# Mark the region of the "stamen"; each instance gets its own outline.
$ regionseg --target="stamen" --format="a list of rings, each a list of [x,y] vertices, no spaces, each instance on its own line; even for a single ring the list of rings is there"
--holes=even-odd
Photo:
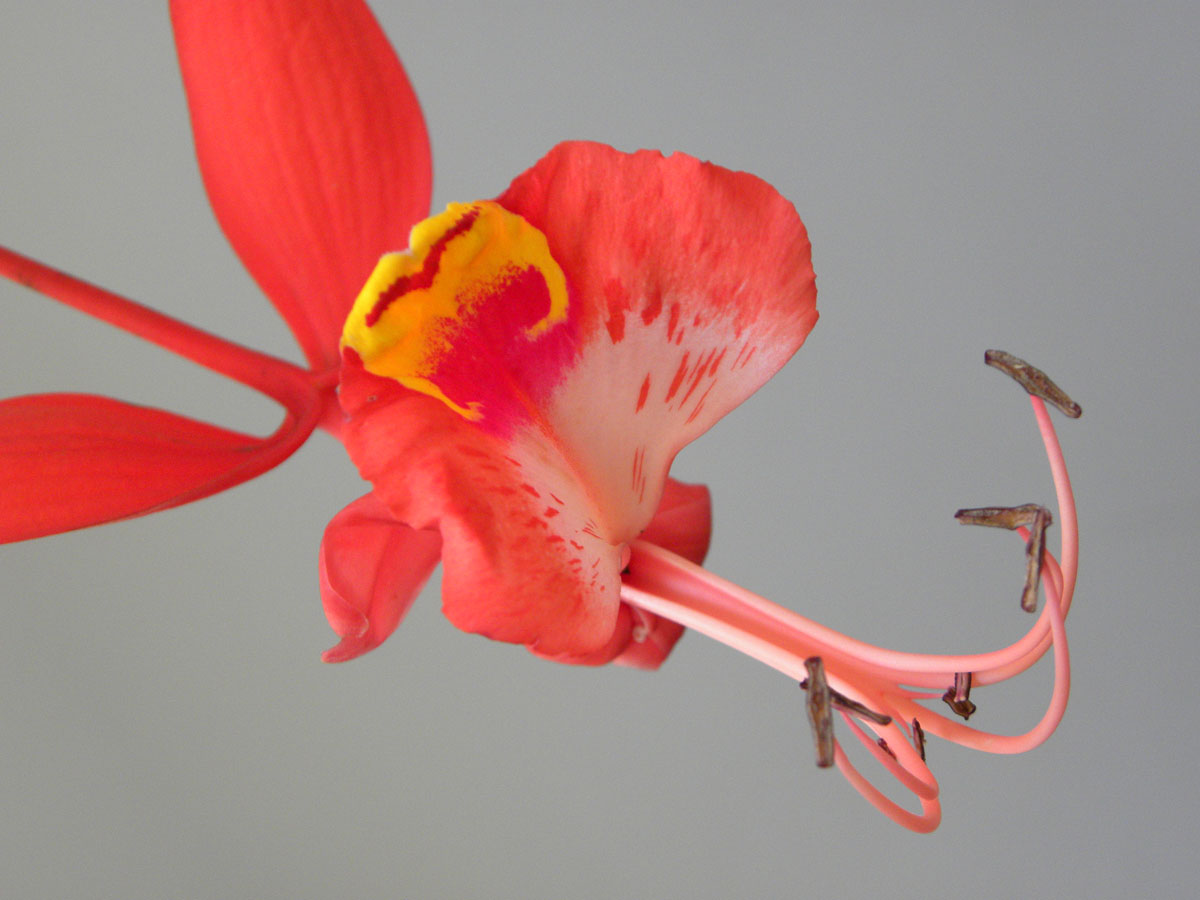
[[[972,680],[972,672],[957,672],[954,678],[954,686],[946,691],[942,698],[958,716],[966,720],[976,711],[977,707],[969,698]]]
[[[893,719],[885,714],[877,712],[833,689],[828,687],[831,705],[839,710],[871,721],[882,726],[890,725]],[[799,686],[803,691],[808,689],[808,679],[799,682]]]
[[[888,817],[914,831],[929,832],[941,821],[937,782],[924,762],[926,733],[976,749],[997,753],[1022,753],[1039,745],[1053,732],[1063,717],[1070,691],[1070,663],[1064,620],[1072,604],[1078,568],[1078,532],[1074,499],[1063,455],[1043,398],[1036,394],[1029,397],[1053,475],[1061,530],[1061,565],[1044,545],[1044,530],[1051,520],[1035,506],[960,511],[960,521],[1015,529],[1044,574],[1044,609],[1028,632],[1011,646],[985,653],[938,655],[894,651],[855,640],[742,589],[653,544],[635,541],[630,569],[623,574],[621,596],[625,602],[698,631],[771,666],[809,690],[808,705],[820,765],[829,755],[854,788]],[[1020,735],[986,733],[924,706],[922,701],[940,696],[948,681],[955,682],[943,698],[957,715],[967,719],[977,708],[969,699],[971,684],[984,685],[1006,680],[1033,666],[1052,647],[1054,651],[1054,684],[1049,702],[1038,723]],[[855,768],[832,733],[831,709],[840,705],[846,725],[880,765],[919,800],[921,813],[910,812],[885,795]],[[860,710],[843,703],[830,684],[892,716],[886,726],[867,714],[862,725],[854,717]],[[1036,531],[1043,535],[1041,542],[1030,540]]]
[[[1033,525],[1039,510],[1048,513],[1045,508],[1035,504],[1025,504],[1017,507],[994,507],[963,509],[956,511],[955,518],[963,524],[1003,528],[1010,530]]]
[[[994,507],[957,510],[954,517],[963,524],[999,527],[1011,530],[1029,529],[1029,536],[1026,545],[1026,573],[1021,600],[1022,610],[1035,613],[1045,545],[1045,530],[1053,520],[1049,510],[1037,504],[1025,504],[1017,507]]]
[[[826,681],[822,659],[818,657],[808,657],[804,663],[808,673],[807,686],[807,712],[814,739],[817,766],[823,768],[832,767],[835,760],[835,749],[830,690]]]
[[[1048,510],[1043,507],[1038,509],[1026,546],[1026,577],[1021,602],[1022,609],[1031,613],[1036,611],[1038,592],[1044,552],[1046,527],[1050,524],[1051,516]]]
[[[914,744],[922,762],[926,761],[925,738],[925,734],[918,720],[914,718],[911,722]]]
[[[988,350],[985,354],[985,363],[1009,375],[1029,393],[1050,403],[1070,418],[1080,418],[1082,411],[1080,405],[1075,402],[1042,371],[1017,357],[1004,351]]]

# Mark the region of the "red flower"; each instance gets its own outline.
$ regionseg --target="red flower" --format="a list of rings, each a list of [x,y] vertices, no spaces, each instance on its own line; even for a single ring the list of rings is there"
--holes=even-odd
[[[238,255],[290,326],[308,361],[307,369],[230,343],[0,248],[0,273],[262,391],[286,408],[284,423],[269,438],[252,438],[169,413],[88,395],[39,395],[0,402],[0,540],[14,541],[156,511],[231,487],[280,463],[320,425],[340,437],[374,490],[332,519],[320,550],[320,583],[326,614],[342,640],[324,658],[345,660],[378,646],[394,629],[439,560],[444,564],[444,611],[455,624],[566,663],[659,665],[689,625],[805,681],[822,764],[837,763],[869,800],[910,828],[929,831],[938,822],[937,785],[922,760],[923,730],[1005,753],[1027,748],[1048,736],[1065,706],[1067,675],[1063,623],[1075,581],[1075,510],[1042,399],[1033,399],[1060,489],[1063,568],[1040,547],[1047,519],[1041,512],[997,513],[1030,539],[1029,597],[1044,566],[1048,602],[1026,639],[992,655],[941,657],[894,653],[855,642],[721,581],[701,569],[711,524],[707,490],[667,478],[674,455],[762,384],[800,347],[817,318],[807,235],[792,206],[762,180],[680,155],[622,154],[600,144],[563,143],[492,201],[458,204],[427,220],[430,156],[421,114],[403,71],[366,6],[344,0],[221,2],[176,0],[172,15],[202,174],[216,215]],[[969,714],[969,672],[978,684],[1005,678],[1031,665],[1053,642],[1059,645],[1055,696],[1041,725],[1020,738],[984,736],[915,703],[946,686],[952,708]],[[922,804],[921,816],[902,809],[861,778],[832,739],[830,706],[841,706],[851,729]],[[850,716],[864,718],[877,743]]]

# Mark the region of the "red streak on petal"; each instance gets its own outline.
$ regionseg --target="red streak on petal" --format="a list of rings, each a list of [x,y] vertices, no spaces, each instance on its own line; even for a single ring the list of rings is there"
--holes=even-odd
[[[658,290],[654,290],[640,314],[644,324],[649,325],[659,316],[662,310],[662,298],[661,294]]]
[[[639,502],[644,499],[647,482],[644,466],[646,451],[646,446],[641,446],[634,452],[631,488],[639,493]]]
[[[637,402],[635,412],[640,412],[644,407],[647,400],[650,386],[650,376],[647,374],[641,388]]]
[[[713,360],[709,370],[710,377],[715,375],[723,359],[728,348],[722,348],[720,352]]]
[[[426,289],[432,285],[440,265],[440,260],[449,242],[471,228],[479,214],[479,210],[472,210],[461,218],[436,241],[430,248],[420,270],[415,274],[404,276],[398,279],[381,292],[377,301],[365,318],[366,327],[373,326],[394,300],[413,290]]]
[[[695,390],[706,373],[708,367],[709,359],[715,354],[715,350],[705,355],[698,363],[694,371],[692,379],[688,389],[680,401],[679,407],[682,408]]]
[[[561,499],[551,492],[550,495],[551,499],[556,503],[561,506],[565,506],[565,502]]]
[[[522,483],[521,487],[529,493],[534,497],[540,499],[540,495],[538,491],[533,486],[528,483]]]
[[[612,343],[619,343],[623,340],[625,328],[625,310],[628,305],[628,292],[622,283],[616,279],[611,279],[606,282],[604,287],[609,315],[605,322]]]
[[[680,303],[673,303],[670,308],[667,329],[668,342],[675,337],[674,332],[678,324],[681,311]]]
[[[584,549],[584,545],[574,540],[570,541],[571,546],[578,550],[582,551]]]
[[[714,381],[701,396],[692,412],[685,421],[685,424],[689,424],[697,418],[703,407],[706,399],[715,385]]]
[[[686,374],[689,356],[689,352],[685,351],[678,369],[672,381],[666,396],[666,402],[670,402],[678,390],[682,383]]]
[[[558,515],[561,511],[552,507],[548,507],[544,510],[543,515],[547,518],[551,518]]]

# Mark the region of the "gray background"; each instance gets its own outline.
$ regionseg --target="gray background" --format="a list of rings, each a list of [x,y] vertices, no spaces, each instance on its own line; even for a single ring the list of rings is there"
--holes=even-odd
[[[767,387],[679,458],[675,474],[712,485],[718,517],[710,569],[863,639],[911,650],[976,651],[1011,642],[1028,623],[1016,609],[1021,547],[1011,535],[957,527],[949,515],[958,506],[1053,497],[1027,401],[979,360],[985,346],[1004,347],[1044,367],[1085,406],[1080,423],[1057,418],[1079,497],[1083,569],[1070,630],[1076,685],[1066,721],[1051,742],[1025,757],[991,757],[933,740],[929,757],[943,788],[945,823],[935,836],[911,836],[877,815],[835,774],[814,770],[800,692],[784,678],[697,635],[687,636],[661,673],[568,669],[457,631],[442,619],[432,587],[383,650],[343,667],[322,666],[317,654],[334,640],[319,609],[314,556],[325,521],[363,490],[339,445],[321,434],[283,467],[224,496],[148,518],[1,549],[4,625],[0,651],[0,893],[7,897],[372,897],[1183,896],[1195,876],[1197,607],[1196,341],[1198,16],[1193,4],[660,4],[409,4],[375,3],[422,99],[435,148],[436,205],[493,195],[561,138],[683,150],[764,176],[794,201],[811,230],[823,318],[806,347]],[[295,359],[289,335],[228,250],[207,209],[197,173],[163,4],[6,3],[0,37],[0,241],[210,329]],[[265,434],[278,420],[271,403],[9,284],[0,285],[4,393],[89,389]],[[1045,664],[1015,683],[980,693],[980,726],[1015,732],[1036,721],[1049,690]]]

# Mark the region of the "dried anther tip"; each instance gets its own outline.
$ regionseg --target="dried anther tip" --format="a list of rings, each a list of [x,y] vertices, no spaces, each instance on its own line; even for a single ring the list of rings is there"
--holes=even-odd
[[[889,725],[892,720],[890,716],[877,712],[831,688],[828,688],[831,705],[840,710],[883,726]],[[805,679],[798,684],[802,690],[807,690],[809,680]]]
[[[926,760],[925,741],[925,734],[917,719],[914,718],[911,724],[914,743],[922,762]]]
[[[1026,573],[1021,600],[1022,609],[1029,612],[1035,612],[1045,543],[1045,531],[1053,519],[1049,510],[1036,504],[1026,504],[1019,507],[962,509],[955,512],[955,518],[964,524],[1000,527],[1012,530],[1023,527],[1028,528],[1030,533],[1026,546]]]
[[[1044,514],[1047,526],[1052,520],[1049,512],[1045,507],[1035,504],[1026,504],[1015,507],[995,507],[960,509],[955,514],[955,518],[963,524],[1004,528],[1010,530],[1033,526],[1039,514]]]
[[[818,657],[810,657],[804,661],[808,676],[806,680],[807,700],[806,706],[810,725],[812,729],[818,767],[826,768],[834,765],[835,757],[832,711],[830,690],[826,681],[822,659]]]
[[[1070,418],[1079,418],[1082,413],[1080,405],[1075,402],[1042,371],[1026,362],[1006,352],[997,350],[987,350],[984,363],[1005,373],[1015,380],[1030,394],[1049,402]]]
[[[1039,586],[1045,543],[1045,533],[1050,520],[1050,512],[1040,507],[1030,531],[1030,535],[1026,545],[1026,574],[1021,601],[1022,609],[1031,613],[1036,611]]]
[[[893,759],[897,758],[895,753],[889,746],[884,738],[878,738],[876,744]]]
[[[966,721],[975,712],[977,707],[969,698],[973,673],[968,672],[955,674],[954,686],[946,691],[941,699],[958,715]]]

